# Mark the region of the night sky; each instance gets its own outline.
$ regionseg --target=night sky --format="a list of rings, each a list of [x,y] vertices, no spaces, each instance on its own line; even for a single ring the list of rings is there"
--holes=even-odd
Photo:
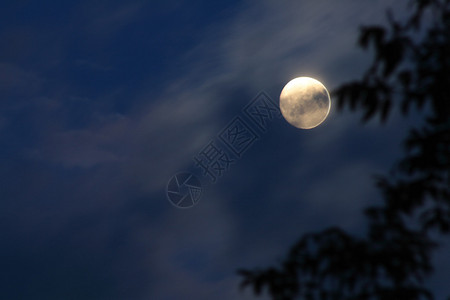
[[[256,299],[250,290],[239,291],[238,268],[266,267],[279,261],[297,239],[304,233],[339,226],[355,234],[363,234],[366,225],[362,211],[365,206],[382,202],[372,175],[385,174],[402,153],[401,142],[410,125],[418,121],[414,115],[406,119],[396,115],[383,125],[375,120],[363,125],[357,112],[337,111],[333,96],[330,115],[319,127],[308,130],[296,129],[274,113],[263,129],[249,119],[244,107],[262,98],[278,105],[281,89],[292,77],[307,76],[318,79],[331,91],[341,84],[361,76],[371,59],[370,52],[362,52],[357,46],[358,29],[361,24],[385,23],[385,9],[389,6],[404,14],[400,1],[374,0],[331,0],[195,1],[33,1],[3,1],[0,5],[0,299],[192,299],[201,300]],[[191,208],[179,209],[169,202],[166,191],[169,180],[179,172],[191,172],[201,181],[202,189],[200,200]],[[194,161],[211,141],[235,161],[214,181]],[[221,144],[220,137],[235,119],[249,126],[255,135],[251,145],[237,155]],[[448,277],[450,258],[444,245],[435,256],[436,271],[428,283],[440,295],[449,294]]]

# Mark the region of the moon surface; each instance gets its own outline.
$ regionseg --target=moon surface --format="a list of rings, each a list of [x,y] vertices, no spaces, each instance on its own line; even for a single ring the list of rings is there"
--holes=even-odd
[[[297,128],[306,129],[310,129],[318,126],[325,120],[329,113],[331,105],[330,95],[324,85],[318,80],[308,77],[298,77],[287,83],[280,94],[280,107],[282,114],[286,121]]]

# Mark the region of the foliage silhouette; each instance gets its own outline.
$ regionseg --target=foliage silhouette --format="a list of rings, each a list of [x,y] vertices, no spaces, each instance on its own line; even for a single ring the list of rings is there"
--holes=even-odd
[[[333,92],[340,109],[347,107],[355,111],[362,111],[362,121],[366,122],[378,116],[384,123],[395,108],[406,116],[414,105],[421,113],[423,124],[421,128],[411,128],[404,142],[405,156],[395,165],[387,176],[379,176],[376,181],[384,200],[382,205],[366,208],[365,213],[368,220],[368,228],[365,237],[355,237],[338,228],[332,228],[316,233],[306,234],[292,247],[280,265],[260,270],[238,270],[242,277],[241,288],[252,286],[256,296],[266,290],[273,299],[432,299],[434,294],[425,287],[424,280],[433,270],[431,263],[431,253],[438,245],[431,236],[450,234],[450,0],[411,0],[408,18],[401,22],[396,20],[391,12],[387,12],[388,26],[361,26],[359,44],[364,49],[371,47],[374,51],[373,62],[361,79],[343,85]]]

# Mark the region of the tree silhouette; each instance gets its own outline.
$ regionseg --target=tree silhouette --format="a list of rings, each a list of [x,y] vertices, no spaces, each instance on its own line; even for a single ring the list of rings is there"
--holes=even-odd
[[[401,22],[395,19],[391,11],[387,12],[388,26],[365,26],[360,29],[359,44],[363,49],[373,48],[374,55],[372,64],[361,79],[340,86],[333,93],[338,102],[338,108],[350,107],[352,111],[361,111],[363,123],[378,116],[381,122],[385,122],[396,106],[405,117],[414,105],[421,113],[423,124],[418,128],[411,128],[404,142],[405,156],[395,164],[388,175],[378,177],[376,181],[384,200],[382,205],[369,207],[364,211],[369,223],[365,237],[356,237],[336,227],[316,233],[307,234],[294,244],[282,262],[276,266],[263,269],[238,271],[242,278],[241,287],[253,287],[255,294],[259,295],[265,290],[275,299],[434,299],[433,293],[424,286],[424,280],[433,270],[431,263],[431,253],[439,244],[431,237],[450,234],[450,0],[411,0],[408,18]]]

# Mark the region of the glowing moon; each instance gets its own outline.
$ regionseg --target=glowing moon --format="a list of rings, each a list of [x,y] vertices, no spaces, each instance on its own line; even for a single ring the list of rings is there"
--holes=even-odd
[[[306,129],[311,129],[321,124],[325,120],[329,113],[331,105],[330,96],[324,85],[319,81],[309,77],[298,77],[287,83],[280,94],[280,107],[282,114],[286,121],[297,128]]]

